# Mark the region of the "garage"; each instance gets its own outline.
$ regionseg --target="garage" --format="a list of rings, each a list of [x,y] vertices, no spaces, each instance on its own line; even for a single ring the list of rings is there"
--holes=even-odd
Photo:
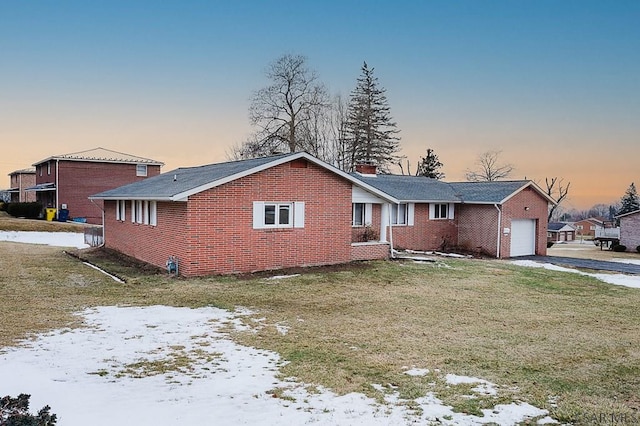
[[[511,246],[510,255],[511,257],[531,255],[535,255],[536,237],[536,219],[517,219],[511,221]]]

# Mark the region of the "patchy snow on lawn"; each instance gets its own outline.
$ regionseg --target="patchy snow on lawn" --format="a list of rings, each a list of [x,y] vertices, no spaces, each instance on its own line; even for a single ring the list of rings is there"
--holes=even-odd
[[[437,423],[447,425],[477,425],[492,422],[502,425],[514,425],[532,418],[541,418],[538,423],[556,422],[544,410],[519,402],[483,410],[483,417],[454,412],[431,392],[409,404],[401,398],[393,386],[371,385],[384,394],[384,405],[358,392],[340,396],[322,387],[301,383],[294,378],[278,378],[279,368],[284,364],[277,353],[236,344],[224,330],[230,326],[236,330],[254,332],[266,326],[264,318],[252,318],[255,312],[239,307],[233,312],[212,307],[196,309],[161,306],[141,307],[110,307],[89,308],[77,314],[84,318],[85,328],[55,330],[26,340],[16,347],[0,348],[0,380],[2,395],[31,394],[30,405],[33,413],[48,404],[62,426],[127,424],[160,426],[181,424],[322,425],[401,425]],[[34,232],[0,232],[0,240],[68,247],[85,248],[83,234]],[[412,375],[428,374],[428,369],[413,368],[404,373]],[[273,325],[279,333],[286,334],[289,328],[285,323]],[[494,385],[481,379],[468,378],[493,390]],[[409,410],[417,404],[422,412]],[[486,394],[479,386],[475,392]]]
[[[13,231],[0,231],[0,241],[6,241],[22,243],[40,244],[61,247],[66,247],[87,248],[90,246],[85,243],[83,233],[63,232],[47,232]]]
[[[620,258],[613,258],[610,260],[616,262],[621,263],[632,264],[636,265],[640,265],[640,259],[636,259]]]
[[[611,274],[597,273],[587,273],[576,269],[568,268],[548,263],[543,263],[527,260],[517,260],[511,262],[517,265],[521,266],[541,268],[557,271],[575,273],[586,276],[589,276],[610,284],[619,285],[634,288],[640,288],[640,275]]]
[[[409,411],[406,405],[393,403],[392,389],[387,404],[381,404],[363,394],[355,393],[339,396],[329,390],[301,383],[293,378],[281,379],[277,377],[282,361],[277,353],[235,344],[222,329],[246,318],[246,309],[233,312],[211,307],[196,309],[161,306],[141,307],[92,307],[78,314],[85,319],[86,328],[56,330],[25,341],[17,347],[0,350],[0,373],[3,395],[31,394],[31,407],[36,410],[48,404],[64,426],[130,424],[140,425],[221,424],[280,425],[285,424],[367,425],[412,424],[417,421],[429,422],[438,417],[443,424],[480,424],[492,421],[505,425],[547,415],[547,411],[522,403],[495,406],[481,417],[456,413],[430,393],[416,401],[424,411],[420,415]]]

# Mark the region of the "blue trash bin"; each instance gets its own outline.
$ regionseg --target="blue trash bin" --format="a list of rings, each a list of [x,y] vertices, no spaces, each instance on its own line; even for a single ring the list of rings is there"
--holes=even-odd
[[[69,210],[67,209],[60,209],[58,212],[58,221],[61,222],[65,222],[68,220],[69,214]]]

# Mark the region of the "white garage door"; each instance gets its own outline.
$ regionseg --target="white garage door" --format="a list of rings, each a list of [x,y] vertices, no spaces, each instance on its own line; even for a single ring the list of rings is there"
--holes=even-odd
[[[535,254],[536,228],[536,220],[526,219],[511,220],[511,248],[510,255],[511,257],[520,256],[531,255]]]

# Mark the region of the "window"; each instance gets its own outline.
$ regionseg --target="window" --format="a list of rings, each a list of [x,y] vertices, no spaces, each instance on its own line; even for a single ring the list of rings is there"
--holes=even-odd
[[[126,212],[126,205],[125,201],[119,200],[117,201],[116,202],[116,220],[123,221],[125,220]]]
[[[408,211],[407,204],[401,203],[402,204],[392,205],[391,218],[393,225],[407,225],[407,219]]]
[[[157,202],[153,201],[131,200],[131,222],[134,223],[155,226],[157,225]],[[116,201],[116,219],[123,221],[125,220],[126,201]]]
[[[291,210],[291,204],[264,204],[264,225],[267,226],[283,227],[287,227],[292,225]]]
[[[596,227],[592,225],[591,227],[590,225],[590,230],[593,231],[597,230],[596,229]]]
[[[365,222],[365,203],[352,203],[352,226],[364,226]]]
[[[141,164],[137,164],[136,167],[136,176],[147,176],[147,165]]]
[[[47,175],[50,175],[51,173],[51,164],[49,161],[47,164]]]
[[[300,228],[304,227],[304,202],[284,203],[258,202],[254,202],[253,211],[253,229],[268,228]]]
[[[583,229],[583,225],[578,225],[575,227],[579,230],[582,230]]]
[[[433,220],[452,219],[454,218],[454,205],[451,203],[448,204],[444,203],[433,203],[435,204],[430,204],[429,209],[429,218]]]

